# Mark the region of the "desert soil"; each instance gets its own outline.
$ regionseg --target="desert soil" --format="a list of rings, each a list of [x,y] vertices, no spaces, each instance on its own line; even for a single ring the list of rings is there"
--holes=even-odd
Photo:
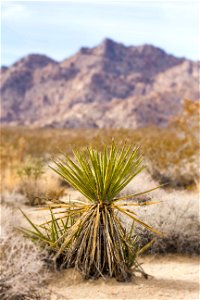
[[[147,256],[140,259],[140,262],[143,262],[143,269],[150,275],[148,279],[138,276],[134,278],[132,282],[128,283],[122,283],[118,282],[114,279],[102,279],[86,281],[77,273],[71,269],[57,273],[49,282],[49,288],[51,291],[51,300],[80,299],[118,299],[122,300],[127,299],[178,299],[200,299],[199,288],[199,257],[190,257],[175,255],[168,255],[164,256]]]

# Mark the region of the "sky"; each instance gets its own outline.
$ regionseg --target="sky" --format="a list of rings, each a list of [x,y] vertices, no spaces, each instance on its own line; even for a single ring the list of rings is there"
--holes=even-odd
[[[157,1],[130,1],[126,0],[116,1],[106,1],[100,0],[94,1],[74,0],[72,1],[2,1],[1,10],[1,65],[10,65],[22,57],[31,53],[45,54],[56,60],[60,61],[72,55],[76,52],[83,46],[92,47],[98,44],[106,37],[122,43],[126,45],[133,45],[152,44],[161,48],[167,52],[175,55],[179,57],[183,56],[198,61],[200,50],[198,43],[199,31],[199,22],[198,7],[199,1],[187,0],[189,1],[167,1],[163,0]]]

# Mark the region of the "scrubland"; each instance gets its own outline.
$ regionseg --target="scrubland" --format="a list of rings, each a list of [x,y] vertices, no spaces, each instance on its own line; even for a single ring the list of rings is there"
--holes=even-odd
[[[61,279],[54,268],[53,261],[45,249],[41,250],[38,245],[23,236],[16,227],[25,226],[25,221],[18,209],[23,209],[36,223],[44,219],[44,214],[36,210],[38,206],[45,204],[47,200],[57,199],[83,199],[81,195],[74,190],[64,181],[59,178],[49,167],[55,157],[59,157],[64,153],[71,155],[73,148],[85,148],[90,145],[99,150],[103,149],[104,144],[109,145],[114,139],[119,146],[126,140],[127,144],[140,145],[140,150],[143,155],[146,169],[131,182],[120,195],[130,194],[151,188],[160,184],[165,184],[161,188],[143,196],[138,196],[138,201],[146,201],[150,199],[161,202],[155,205],[139,207],[135,210],[141,219],[163,233],[163,236],[156,236],[137,225],[133,233],[141,235],[139,241],[141,247],[154,238],[154,242],[145,254],[151,255],[143,258],[146,263],[150,273],[161,272],[149,264],[148,258],[158,254],[159,261],[165,261],[168,254],[194,256],[199,255],[199,242],[198,233],[200,228],[199,215],[199,152],[198,119],[199,115],[198,106],[194,106],[190,103],[186,103],[184,115],[173,120],[168,128],[159,128],[151,127],[135,130],[113,129],[56,129],[46,128],[40,129],[16,127],[3,127],[1,133],[1,255],[2,273],[0,283],[0,292],[1,298],[6,300],[27,299],[68,299],[69,295],[64,298],[63,294],[59,295],[59,282],[51,287],[53,277],[57,276]],[[84,283],[78,279],[69,280],[70,275],[63,270],[66,282],[70,286],[80,284],[84,290]],[[163,299],[169,299],[174,296],[170,294],[159,297]],[[119,295],[127,299],[128,295],[120,290]],[[119,297],[110,291],[109,298]],[[106,298],[105,294],[99,294],[99,298]],[[109,281],[108,289],[115,284]],[[141,284],[145,289],[145,281]],[[80,298],[76,293],[75,298]],[[125,226],[129,226],[126,220]],[[86,292],[83,298],[87,298]],[[139,299],[145,299],[140,295]],[[171,291],[176,288],[175,284]],[[149,298],[154,299],[152,294]],[[196,264],[198,259],[194,258]]]

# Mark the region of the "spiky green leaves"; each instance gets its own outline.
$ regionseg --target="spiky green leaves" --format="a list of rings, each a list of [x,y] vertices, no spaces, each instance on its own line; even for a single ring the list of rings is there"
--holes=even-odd
[[[143,169],[141,156],[138,153],[138,149],[125,144],[120,151],[113,142],[110,148],[105,146],[103,152],[99,152],[91,148],[84,150],[75,150],[73,159],[68,156],[63,160],[56,161],[54,170],[66,180],[70,184],[84,195],[90,201],[83,201],[73,200],[66,202],[60,202],[50,205],[51,220],[39,228],[29,221],[35,231],[34,238],[41,238],[42,241],[46,241],[50,246],[56,252],[55,259],[62,257],[63,264],[67,267],[76,267],[87,278],[91,277],[95,278],[106,275],[125,281],[129,280],[131,276],[131,271],[130,269],[133,265],[137,271],[140,269],[137,263],[137,255],[144,250],[137,248],[137,239],[132,239],[132,229],[128,234],[120,218],[122,214],[130,218],[133,222],[138,224],[155,233],[159,232],[138,218],[132,208],[142,205],[136,202],[132,203],[130,201],[136,197],[156,189],[155,188],[145,191],[122,197],[117,197],[120,191]],[[65,218],[72,218],[76,221],[70,227],[62,228]],[[151,201],[144,205],[150,205],[158,202]],[[52,213],[53,209],[63,208],[59,211]],[[127,203],[118,201],[129,199]],[[46,231],[41,233],[41,228]],[[33,236],[33,231],[28,232]]]
[[[116,195],[143,169],[141,156],[138,153],[138,148],[131,149],[133,148],[125,144],[121,150],[117,149],[114,141],[109,149],[106,145],[103,152],[99,152],[91,148],[87,148],[86,150],[74,150],[74,160],[67,156],[64,161],[61,160],[55,161],[56,167],[52,168],[67,181],[72,186],[78,190],[89,200],[96,203],[111,203]]]

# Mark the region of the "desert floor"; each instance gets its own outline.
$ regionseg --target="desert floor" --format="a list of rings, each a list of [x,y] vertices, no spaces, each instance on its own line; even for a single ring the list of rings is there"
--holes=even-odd
[[[160,299],[200,299],[199,288],[199,257],[190,257],[175,255],[167,255],[165,256],[148,256],[140,258],[140,262],[143,262],[143,269],[150,275],[148,280],[139,276],[134,278],[132,282],[128,283],[120,283],[113,279],[106,280],[102,279],[87,281],[81,278],[81,276],[71,269],[57,273],[54,278],[50,280],[49,287],[52,295],[51,300],[78,299],[155,299],[153,300]]]

